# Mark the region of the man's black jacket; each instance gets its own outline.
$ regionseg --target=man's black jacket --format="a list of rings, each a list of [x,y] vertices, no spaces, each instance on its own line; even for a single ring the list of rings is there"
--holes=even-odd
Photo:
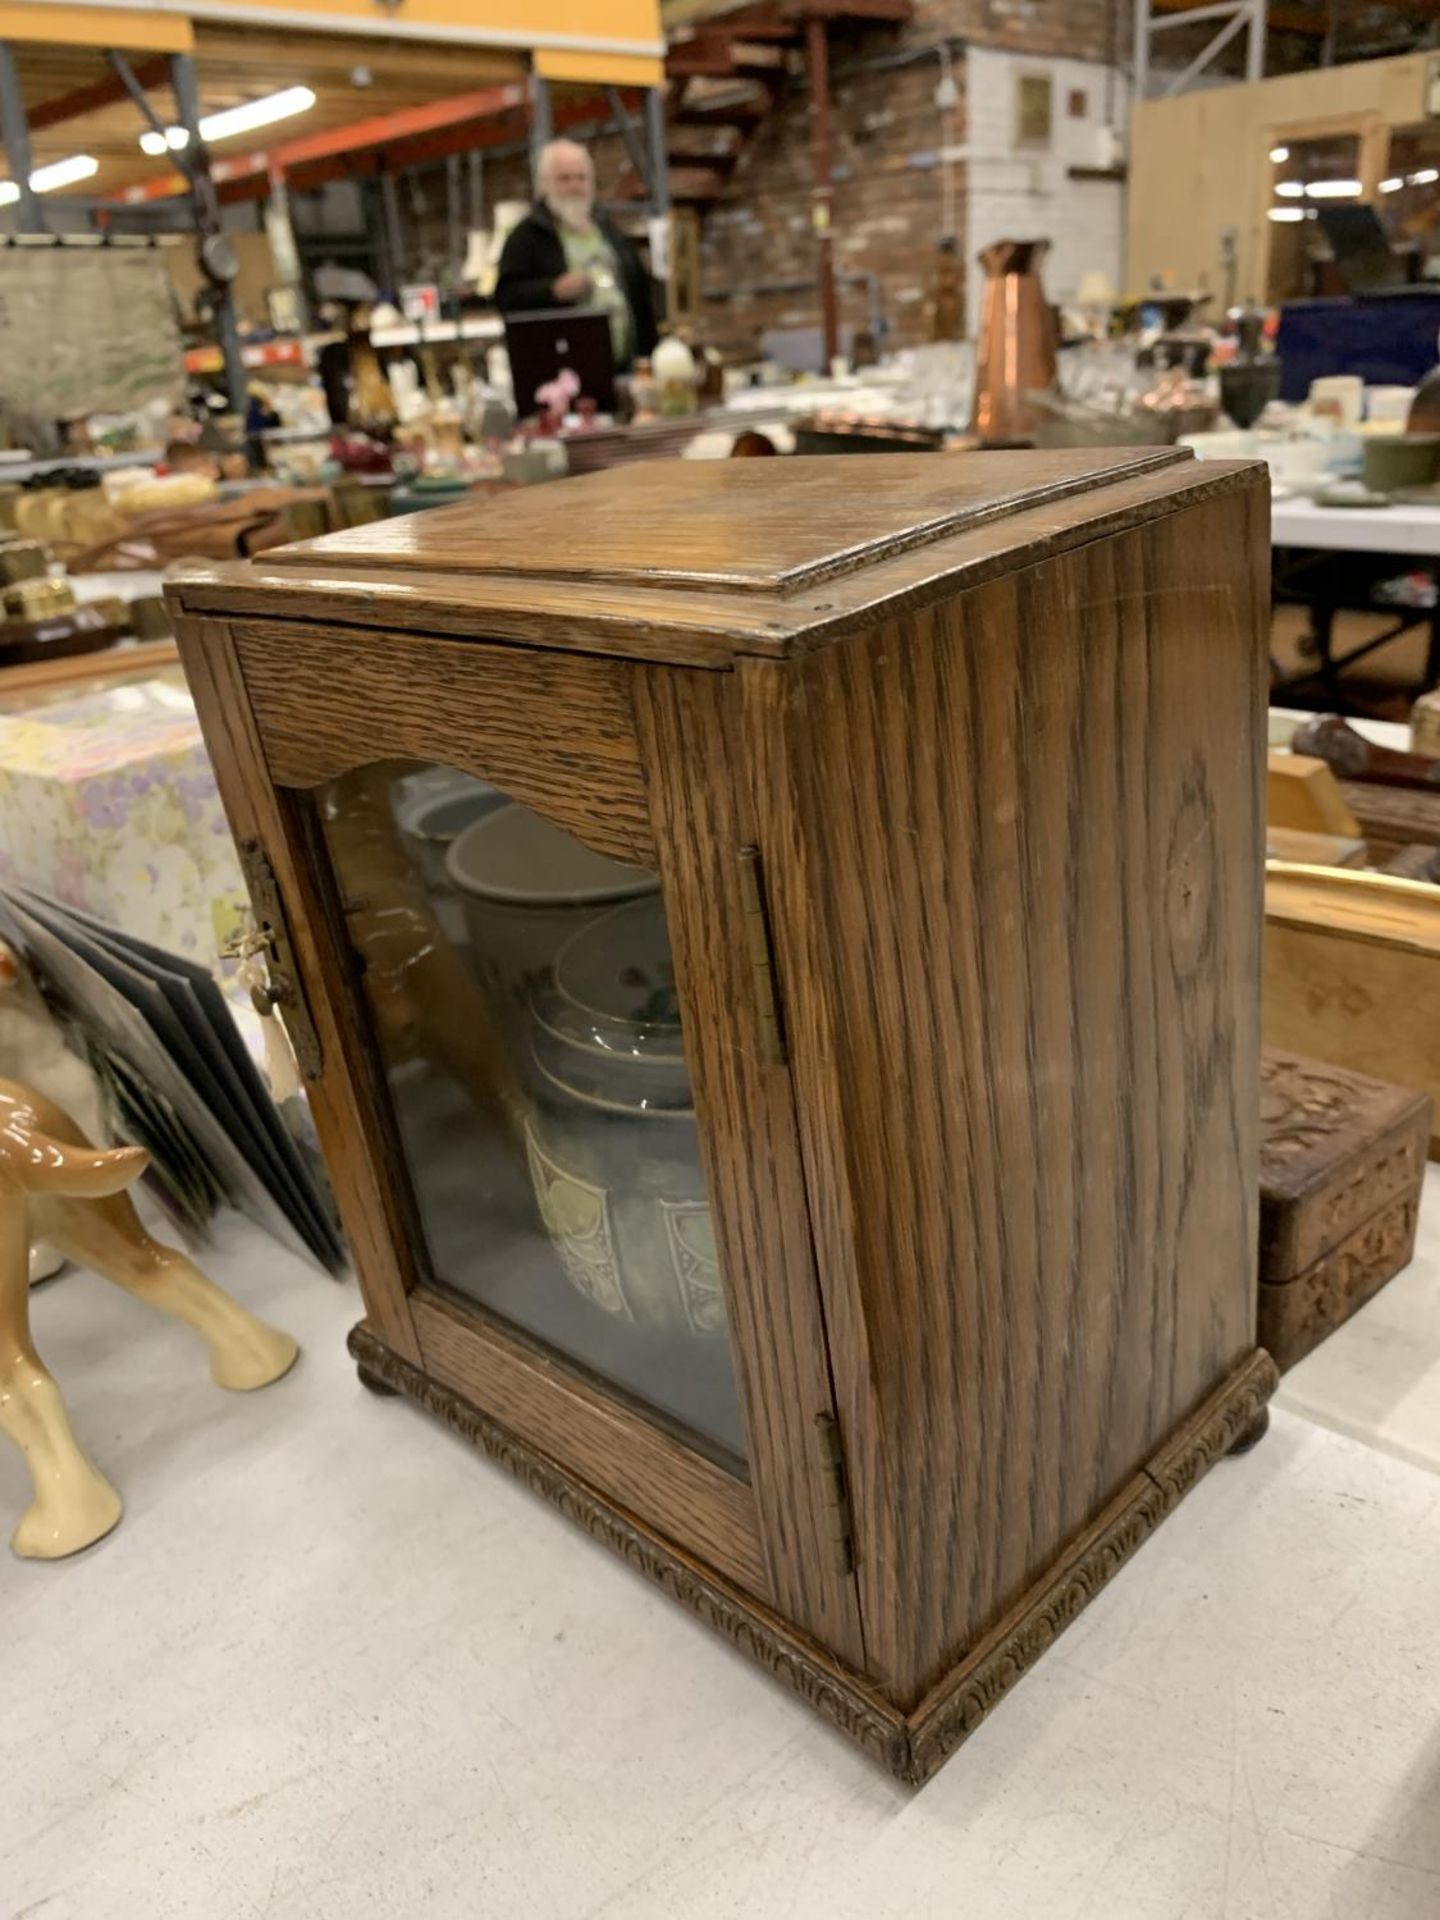
[[[553,284],[568,270],[564,249],[554,216],[544,203],[539,203],[510,233],[502,251],[494,300],[502,314],[516,314],[556,308]],[[593,216],[613,251],[632,319],[631,350],[636,357],[649,356],[657,341],[650,281],[634,246],[599,211]]]

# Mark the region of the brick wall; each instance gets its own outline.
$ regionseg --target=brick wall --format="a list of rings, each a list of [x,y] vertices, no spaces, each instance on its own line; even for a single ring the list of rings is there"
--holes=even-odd
[[[1098,114],[1104,103],[1104,61],[1111,31],[1128,34],[1129,6],[1110,0],[917,0],[916,17],[903,31],[832,32],[834,223],[844,325],[867,326],[878,295],[892,345],[921,338],[927,277],[945,227],[944,146],[983,143],[988,154],[1004,145],[1012,116],[1010,82],[992,63],[1003,55],[1090,63],[1064,89],[1056,82],[1056,150],[1038,174],[1032,164],[1008,184],[1008,206],[990,189],[995,169],[952,161],[956,239],[968,260],[1002,216],[1023,222],[1022,238],[1047,230],[1060,244],[1055,265],[1072,278],[1072,263],[1093,248],[1112,277],[1119,278],[1120,188],[1069,182],[1064,158],[1075,138],[1065,121],[1069,85],[1085,87]],[[819,318],[810,219],[811,174],[807,88],[798,78],[749,141],[724,197],[705,217],[702,252],[707,332],[734,354],[752,351],[766,329],[814,326]],[[935,101],[941,41],[957,42],[952,66],[961,97],[947,129]]]
[[[934,58],[899,67],[868,68],[837,50],[834,69],[833,180],[837,271],[842,275],[875,275],[892,322],[898,318],[896,302],[918,293],[919,263],[931,257],[940,234],[940,182],[933,163],[941,128],[933,97],[940,70]],[[766,329],[814,325],[817,317],[811,213],[812,172],[807,88],[798,83],[752,135],[725,197],[705,218],[701,254],[709,327],[729,349],[744,350]],[[863,284],[842,285],[842,318],[857,327],[867,324],[871,296]],[[895,50],[888,41],[879,41],[885,55]]]
[[[909,41],[933,41],[946,35],[959,36],[973,43],[1038,55],[1068,56],[1083,59],[1104,59],[1107,49],[1107,23],[1113,18],[1120,54],[1127,52],[1132,7],[1124,0],[1114,8],[1104,0],[916,0],[914,18],[904,32]]]

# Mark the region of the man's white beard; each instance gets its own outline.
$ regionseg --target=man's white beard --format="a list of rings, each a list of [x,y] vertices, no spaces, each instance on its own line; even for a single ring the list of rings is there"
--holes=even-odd
[[[552,211],[563,223],[576,227],[585,227],[591,222],[593,211],[593,196],[563,196],[549,195],[546,200]]]

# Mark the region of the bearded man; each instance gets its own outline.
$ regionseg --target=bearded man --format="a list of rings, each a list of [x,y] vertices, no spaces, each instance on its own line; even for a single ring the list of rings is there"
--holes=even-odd
[[[494,298],[498,309],[507,316],[571,306],[601,309],[607,314],[617,370],[624,370],[653,350],[657,338],[651,282],[633,245],[596,209],[594,167],[584,146],[560,139],[542,148],[538,166],[539,197],[532,211],[510,232],[502,252]]]

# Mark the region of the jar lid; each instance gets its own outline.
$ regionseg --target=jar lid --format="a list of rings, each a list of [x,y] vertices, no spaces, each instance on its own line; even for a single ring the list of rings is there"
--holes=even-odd
[[[512,905],[542,908],[569,908],[607,903],[658,890],[658,878],[646,869],[629,865],[597,852],[528,807],[511,801],[484,814],[454,840],[445,859],[449,878],[459,890]]]
[[[556,958],[551,982],[531,1000],[535,1058],[545,1077],[585,1101],[627,1111],[681,1116],[693,1112],[693,1099],[681,1031],[678,1001],[663,905],[658,893],[627,903],[597,917],[568,940]]]
[[[567,1010],[567,1027],[578,1020],[600,1032],[616,1028],[647,1039],[637,1042],[646,1052],[667,1051],[683,1058],[679,1001],[663,902],[657,890],[619,906],[587,923],[560,949],[554,964],[555,995]]]
[[[477,819],[507,803],[496,790],[467,775],[458,775],[448,780],[434,780],[424,774],[398,802],[395,813],[401,830],[414,838],[448,845]]]
[[[536,1025],[530,1055],[536,1072],[555,1098],[587,1108],[638,1119],[694,1121],[693,1095],[684,1062],[618,1055],[607,1058],[570,1045],[552,1029]]]

